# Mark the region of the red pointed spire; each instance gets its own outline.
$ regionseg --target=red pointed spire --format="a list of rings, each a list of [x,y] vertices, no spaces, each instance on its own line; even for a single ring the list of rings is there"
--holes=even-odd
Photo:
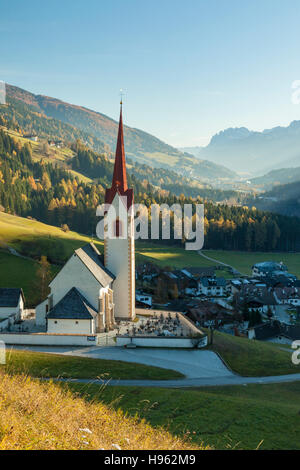
[[[113,175],[112,188],[118,189],[122,192],[125,192],[127,189],[127,182],[126,167],[125,156],[124,139],[123,130],[122,107],[122,101],[121,103],[120,114],[118,135],[115,159],[114,171]]]
[[[123,129],[122,106],[122,100],[121,103],[119,125],[117,142],[114,168],[112,184],[111,188],[106,190],[105,199],[105,203],[111,204],[114,198],[116,193],[127,197],[127,208],[129,209],[133,203],[133,190],[128,188],[127,181],[126,166],[125,153],[124,140]]]

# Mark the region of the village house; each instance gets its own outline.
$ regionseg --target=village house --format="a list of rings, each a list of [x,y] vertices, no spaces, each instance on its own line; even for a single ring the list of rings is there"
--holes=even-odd
[[[27,135],[23,135],[23,137],[28,139],[34,142],[37,142],[38,140],[38,136],[34,134],[25,134]]]
[[[220,305],[216,303],[206,300],[191,302],[187,307],[187,316],[198,325],[205,326],[209,326],[213,325],[216,329],[217,328],[224,324],[233,322],[233,317],[232,312]]]
[[[203,277],[198,280],[198,289],[199,295],[203,295],[209,297],[222,297],[226,295],[228,291],[227,286],[227,284],[225,278],[221,277],[211,276],[213,277]]]
[[[152,307],[152,295],[137,290],[136,293],[136,306],[139,307],[143,307],[148,308]]]
[[[273,289],[268,288],[264,285],[260,285],[248,283],[243,285],[235,294],[233,300],[235,307],[241,311],[246,307],[249,312],[258,312],[262,314],[267,314],[268,312],[275,313],[278,302],[274,294]]]
[[[252,276],[255,277],[262,277],[267,276],[277,271],[278,272],[287,272],[288,270],[287,266],[285,265],[281,262],[279,263],[271,261],[267,261],[263,262],[257,263],[252,266]]]
[[[24,308],[25,300],[22,288],[0,288],[0,330],[9,326],[9,325],[21,320],[24,312]]]
[[[300,306],[300,289],[296,287],[288,287],[280,288],[278,287],[274,289],[274,296],[278,304],[283,305],[289,305],[296,306],[294,307]]]
[[[286,344],[291,344],[294,340],[299,340],[300,336],[300,325],[288,325],[275,320],[271,320],[270,322],[266,322],[262,324],[253,327],[248,330],[248,338],[263,341],[267,341]]]

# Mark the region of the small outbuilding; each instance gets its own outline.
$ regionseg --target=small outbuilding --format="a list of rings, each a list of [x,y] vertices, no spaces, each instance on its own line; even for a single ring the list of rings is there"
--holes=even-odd
[[[23,314],[25,301],[25,300],[22,288],[0,288],[0,319],[4,319],[10,317],[15,321],[20,320]]]

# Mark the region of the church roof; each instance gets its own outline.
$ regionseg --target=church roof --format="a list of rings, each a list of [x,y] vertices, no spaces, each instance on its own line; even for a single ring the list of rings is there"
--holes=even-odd
[[[101,260],[101,255],[96,247],[92,242],[80,248],[75,251],[76,254],[93,275],[100,284],[105,287],[113,281],[115,277],[103,264]]]
[[[131,207],[133,203],[133,189],[128,188],[127,182],[126,165],[125,157],[124,138],[123,130],[122,107],[122,102],[121,104],[119,124],[117,143],[115,158],[114,170],[112,184],[111,188],[107,189],[105,195],[105,204],[111,204],[114,198],[117,193],[123,196],[127,197],[127,210]]]
[[[24,297],[23,292],[21,288],[0,288],[0,307],[9,307],[9,308],[13,307],[17,307],[18,304],[20,299],[21,295],[24,301]]]
[[[90,320],[97,315],[97,312],[82,294],[78,290],[76,287],[73,287],[48,313],[46,317],[49,319],[77,319],[79,320],[86,319]]]

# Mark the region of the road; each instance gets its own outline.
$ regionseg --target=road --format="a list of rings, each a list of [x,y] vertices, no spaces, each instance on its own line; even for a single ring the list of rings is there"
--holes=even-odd
[[[102,380],[76,379],[58,379],[59,381],[75,383],[92,383],[102,385],[104,384],[112,386],[154,387],[163,388],[196,388],[212,386],[246,386],[249,384],[259,384],[282,383],[300,381],[300,374],[291,374],[291,375],[264,377],[243,377],[235,375],[231,376],[198,378],[191,378],[172,380],[110,380],[106,381]]]
[[[137,363],[178,371],[190,379],[195,378],[200,378],[229,377],[233,375],[215,353],[211,351],[193,350],[177,350],[144,348],[128,349],[116,347],[103,347],[75,348],[24,346],[18,349],[28,349],[43,352],[57,353],[59,354],[102,359],[106,359]]]
[[[58,380],[79,383],[90,383],[125,386],[150,387],[185,388],[192,388],[212,386],[238,385],[279,383],[300,381],[300,373],[280,376],[260,377],[242,377],[230,371],[216,354],[210,351],[184,350],[152,349],[137,349],[127,350],[122,348],[112,347],[69,348],[63,347],[34,347],[17,347],[17,349],[25,349],[65,355],[106,359],[121,360],[121,361],[138,363],[176,370],[185,375],[183,379],[169,380],[110,380],[106,382],[102,380],[78,379],[60,379]]]
[[[240,273],[237,269],[230,265],[218,260],[211,258],[203,253],[200,249],[198,252],[199,255],[208,260],[223,266],[231,268],[236,274],[240,274]]]

